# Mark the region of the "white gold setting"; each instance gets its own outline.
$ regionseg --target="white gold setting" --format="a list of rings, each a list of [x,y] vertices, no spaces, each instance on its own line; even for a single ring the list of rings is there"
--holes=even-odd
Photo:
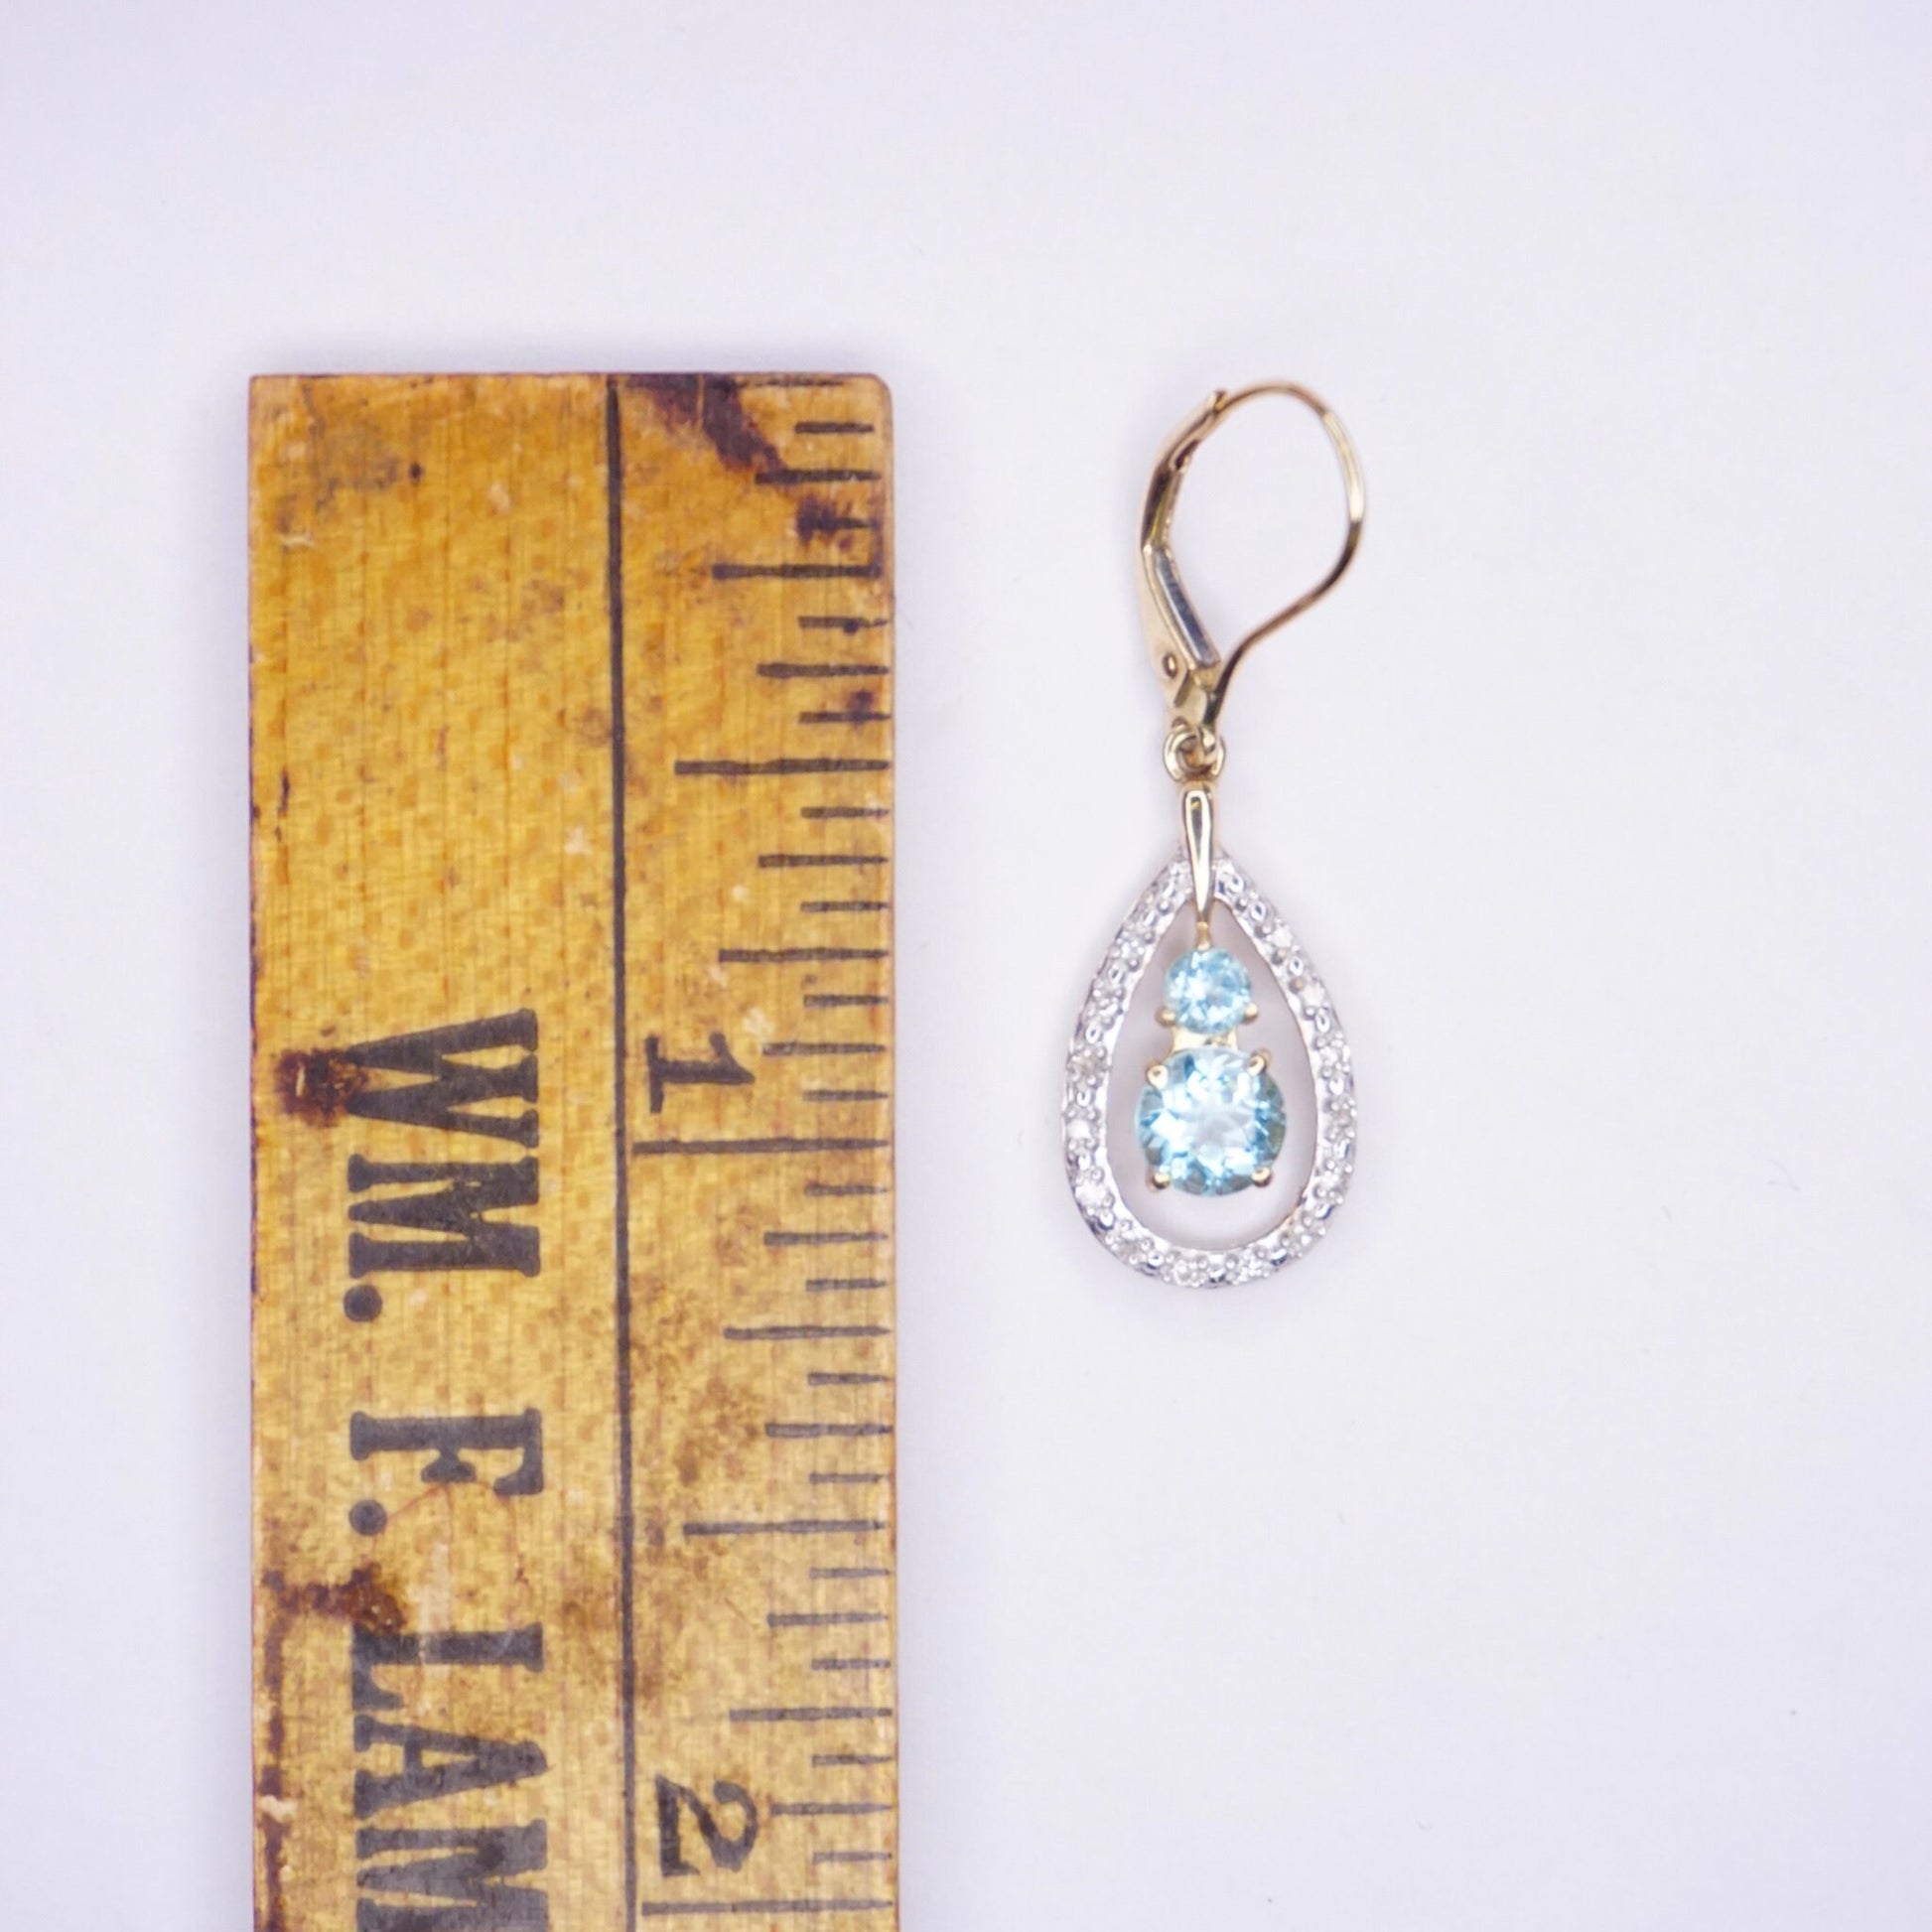
[[[1184,850],[1172,859],[1141,896],[1106,952],[1079,1015],[1067,1061],[1062,1123],[1066,1171],[1076,1203],[1093,1234],[1114,1256],[1143,1273],[1184,1287],[1219,1287],[1264,1278],[1306,1255],[1322,1236],[1345,1193],[1354,1166],[1355,1100],[1349,1049],[1326,989],[1283,918],[1236,864],[1222,856],[1214,866],[1213,894],[1251,941],[1294,1015],[1308,1057],[1315,1103],[1315,1150],[1306,1182],[1280,1221],[1257,1239],[1222,1250],[1179,1245],[1148,1229],[1122,1195],[1108,1149],[1106,1110],[1118,1039],[1129,1005],[1169,929],[1183,909],[1193,910],[1189,864]]]

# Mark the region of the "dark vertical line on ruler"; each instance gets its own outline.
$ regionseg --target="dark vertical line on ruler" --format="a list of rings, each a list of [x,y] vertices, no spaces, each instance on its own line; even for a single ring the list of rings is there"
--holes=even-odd
[[[620,1626],[625,1925],[634,1925],[637,1915],[634,1583],[628,1180],[626,932],[624,622],[622,569],[622,444],[619,390],[615,380],[606,380],[606,429],[611,711],[615,1082],[615,1287],[619,1459]]]

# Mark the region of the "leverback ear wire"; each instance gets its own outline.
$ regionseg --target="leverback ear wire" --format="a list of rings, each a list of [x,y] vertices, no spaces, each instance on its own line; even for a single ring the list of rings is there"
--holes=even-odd
[[[1198,936],[1206,944],[1211,918],[1215,857],[1213,783],[1224,765],[1225,748],[1217,725],[1235,669],[1253,647],[1316,604],[1344,575],[1358,547],[1366,511],[1365,483],[1351,438],[1335,413],[1312,392],[1290,382],[1263,382],[1233,392],[1219,391],[1173,437],[1157,461],[1146,497],[1141,528],[1141,590],[1150,653],[1173,712],[1163,756],[1171,776],[1182,786],[1181,817]],[[1347,524],[1340,552],[1326,574],[1312,587],[1255,626],[1223,657],[1207,634],[1182,582],[1173,548],[1172,526],[1188,464],[1214,430],[1242,405],[1271,394],[1303,404],[1317,416],[1338,460],[1345,493]]]
[[[1218,775],[1224,757],[1217,724],[1235,668],[1253,647],[1316,604],[1344,575],[1358,547],[1366,511],[1365,486],[1355,447],[1340,419],[1317,395],[1292,382],[1262,382],[1234,391],[1218,391],[1173,438],[1158,459],[1148,487],[1141,527],[1141,593],[1151,658],[1173,715],[1164,755],[1172,776],[1184,785],[1204,784]],[[1224,657],[1208,636],[1182,582],[1172,544],[1172,526],[1188,464],[1210,435],[1238,408],[1264,396],[1279,396],[1302,404],[1316,415],[1336,455],[1344,486],[1347,526],[1338,556],[1318,583],[1255,626]]]

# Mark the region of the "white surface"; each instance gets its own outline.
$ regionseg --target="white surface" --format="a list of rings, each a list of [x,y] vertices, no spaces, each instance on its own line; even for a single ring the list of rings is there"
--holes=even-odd
[[[1910,5],[1396,6],[75,5],[14,0],[0,22],[0,513],[8,1257],[0,1306],[7,1922],[43,1932],[207,1932],[247,1922],[243,379],[259,368],[862,366],[894,383],[899,426],[904,1850],[907,1932],[1202,1927],[1444,1932],[1919,1932],[1932,1918],[1932,1407],[1928,545],[1928,17]],[[1101,1254],[1064,1198],[1054,1125],[1064,1035],[1093,959],[1173,834],[1129,574],[1137,496],[1157,441],[1211,385],[1276,372],[1329,392],[1363,447],[1372,510],[1359,571],[1329,606],[1257,655],[1231,708],[1230,844],[1292,912],[1342,1004],[1363,1089],[1362,1172],[1334,1240],[1277,1284],[1214,1298],[1139,1283]],[[1333,517],[1316,449],[1308,470],[1288,490]]]

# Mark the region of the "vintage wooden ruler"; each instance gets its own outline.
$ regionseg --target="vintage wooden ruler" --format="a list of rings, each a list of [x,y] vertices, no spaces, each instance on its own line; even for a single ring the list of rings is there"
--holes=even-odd
[[[869,377],[437,377],[261,379],[252,396],[257,1923],[266,1932],[616,1932],[658,1917],[896,1922],[891,906],[891,442],[887,392]]]

